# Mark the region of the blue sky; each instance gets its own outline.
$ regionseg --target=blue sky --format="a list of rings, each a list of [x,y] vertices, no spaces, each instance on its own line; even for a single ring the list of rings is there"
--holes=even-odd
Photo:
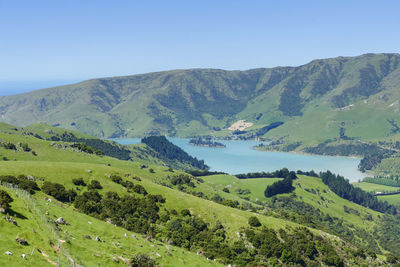
[[[220,1],[124,1],[118,0],[108,1],[96,0],[40,1],[0,0],[0,95],[98,77],[126,75],[173,69],[192,68],[202,68],[243,69],[289,65],[293,66],[304,64],[314,59],[341,56],[353,56],[365,53],[400,53],[400,1],[337,0],[333,1],[280,0],[272,1]]]

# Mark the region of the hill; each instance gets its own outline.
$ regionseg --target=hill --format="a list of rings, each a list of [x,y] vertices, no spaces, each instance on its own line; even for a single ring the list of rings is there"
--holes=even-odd
[[[302,265],[320,264],[341,266],[365,264],[375,266],[397,262],[397,258],[390,253],[397,255],[400,250],[400,240],[396,232],[400,226],[398,217],[372,210],[339,197],[319,178],[301,175],[293,181],[294,192],[267,198],[262,193],[263,188],[281,178],[241,179],[226,175],[196,176],[163,165],[156,161],[141,161],[123,160],[70,147],[71,142],[46,140],[39,135],[44,132],[1,124],[0,129],[0,139],[4,145],[0,147],[0,182],[0,190],[5,192],[13,199],[4,217],[0,218],[1,233],[0,238],[0,264],[10,266],[25,265],[53,265],[60,261],[64,266],[71,262],[86,266],[108,265],[115,266],[142,258],[166,266],[217,266],[231,264],[242,266],[249,264],[289,265],[294,263]],[[70,136],[72,132],[60,130]],[[20,254],[26,254],[26,259],[21,258]],[[5,255],[8,250],[14,255]],[[4,205],[2,196],[0,205]],[[39,128],[46,129],[43,124]]]
[[[320,143],[328,139],[344,137],[367,140],[375,140],[398,135],[399,90],[400,54],[367,54],[356,57],[344,57],[316,60],[298,67],[281,67],[266,69],[255,69],[244,71],[229,71],[210,69],[177,70],[121,77],[94,79],[75,84],[30,92],[25,94],[2,97],[0,101],[0,113],[2,121],[24,126],[36,122],[41,122],[102,137],[124,137],[143,136],[149,134],[163,134],[183,137],[203,135],[229,136],[234,133],[244,138],[257,137],[284,139],[289,143],[300,142],[305,144]],[[239,131],[227,130],[231,125],[241,120],[246,127]]]

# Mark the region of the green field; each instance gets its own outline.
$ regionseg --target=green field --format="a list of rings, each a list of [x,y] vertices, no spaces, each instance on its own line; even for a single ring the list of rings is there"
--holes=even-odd
[[[362,182],[360,183],[353,183],[353,185],[362,189],[365,191],[370,192],[376,193],[377,192],[394,192],[399,190],[400,188],[396,187],[389,186],[371,183],[366,182]]]

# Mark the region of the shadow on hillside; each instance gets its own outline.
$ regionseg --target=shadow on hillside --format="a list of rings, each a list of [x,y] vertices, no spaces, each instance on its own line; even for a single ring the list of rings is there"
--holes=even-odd
[[[7,212],[8,215],[13,216],[20,219],[24,219],[25,220],[29,218],[26,217],[22,214],[18,212],[14,211],[11,209],[10,208]]]

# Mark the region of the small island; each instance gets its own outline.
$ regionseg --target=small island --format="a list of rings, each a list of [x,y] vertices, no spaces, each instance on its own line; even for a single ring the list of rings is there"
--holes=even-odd
[[[195,138],[194,138],[189,141],[190,146],[191,145],[200,146],[208,147],[221,148],[225,148],[226,146],[225,144],[217,142],[215,142],[209,139]]]

